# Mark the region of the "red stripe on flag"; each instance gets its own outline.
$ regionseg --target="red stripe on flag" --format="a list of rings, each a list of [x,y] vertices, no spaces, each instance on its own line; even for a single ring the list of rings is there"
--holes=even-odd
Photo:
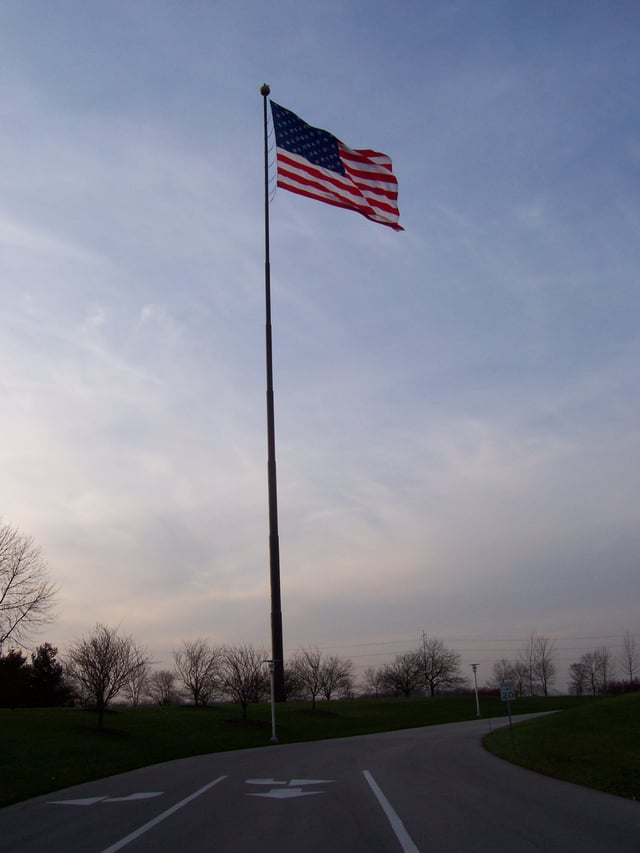
[[[367,150],[360,151],[351,149],[339,142],[339,152],[345,171],[345,175],[314,165],[304,158],[283,149],[277,148],[278,186],[301,195],[339,207],[355,210],[369,219],[399,230],[404,230],[398,223],[399,213],[397,205],[397,181],[391,170],[391,161],[386,155]]]

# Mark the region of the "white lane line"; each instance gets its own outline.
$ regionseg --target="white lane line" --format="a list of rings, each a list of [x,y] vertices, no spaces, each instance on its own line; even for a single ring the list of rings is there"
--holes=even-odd
[[[379,787],[368,770],[364,770],[363,774],[388,819],[404,853],[419,853],[418,849],[409,835],[402,822],[380,788]]]
[[[209,783],[159,815],[122,839],[114,844],[103,850],[102,853],[114,853],[145,833],[181,808],[224,780],[227,776],[221,776]]]

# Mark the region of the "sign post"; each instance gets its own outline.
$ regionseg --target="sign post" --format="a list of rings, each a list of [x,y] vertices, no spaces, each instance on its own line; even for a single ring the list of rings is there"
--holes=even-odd
[[[509,724],[512,750],[515,756],[515,748],[513,736],[511,706],[511,702],[515,700],[516,696],[514,683],[510,681],[506,681],[501,684],[500,691],[501,701],[507,702],[507,708],[509,719]]]

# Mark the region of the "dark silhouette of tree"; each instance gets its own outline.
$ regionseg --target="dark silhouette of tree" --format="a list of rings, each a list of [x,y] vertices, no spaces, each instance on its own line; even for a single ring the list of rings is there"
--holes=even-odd
[[[322,688],[322,656],[320,650],[314,647],[303,649],[294,657],[292,665],[296,672],[296,678],[301,694],[310,698],[312,705],[312,711],[315,711],[317,697],[320,693]]]
[[[31,537],[21,534],[16,528],[0,521],[0,651],[3,644],[10,640],[18,645],[29,637],[32,633],[51,620],[55,596],[58,590],[49,580],[46,566],[40,548],[35,545]]]
[[[383,682],[385,687],[396,696],[401,695],[408,698],[421,688],[420,673],[417,662],[415,652],[406,652],[396,656],[392,662],[384,666],[383,673]]]
[[[29,677],[29,704],[41,707],[52,707],[66,704],[71,699],[71,691],[65,681],[63,665],[57,660],[58,649],[49,643],[45,642],[32,653]]]
[[[156,705],[166,706],[176,704],[178,700],[177,692],[175,688],[175,674],[171,671],[165,669],[152,672],[148,679],[147,688],[147,694]]]
[[[353,664],[351,660],[338,657],[339,656],[328,656],[322,661],[321,668],[321,693],[328,702],[334,695],[349,696],[353,688],[354,679],[353,676]]]
[[[361,687],[365,695],[377,697],[383,692],[385,687],[384,670],[382,667],[367,667],[363,673]]]
[[[519,652],[519,659],[526,673],[525,681],[527,694],[533,696],[537,692],[537,688],[535,664],[535,636],[533,633]]]
[[[520,659],[513,662],[513,678],[515,686],[516,695],[520,697],[525,696],[525,688],[528,678],[528,668]]]
[[[460,685],[465,682],[460,673],[460,655],[446,646],[443,641],[423,633],[422,638],[422,644],[415,654],[416,667],[424,687],[431,697],[443,689],[449,689]]]
[[[353,687],[353,665],[351,659],[344,659],[337,656],[325,656],[316,647],[310,647],[302,650],[294,657],[291,667],[294,673],[293,678],[297,687],[298,695],[309,698],[312,704],[312,711],[315,711],[317,697],[321,695],[328,701],[337,694],[348,695]]]
[[[492,674],[486,685],[491,689],[499,689],[504,682],[515,681],[513,661],[503,658],[493,663]]]
[[[298,699],[304,697],[304,686],[302,683],[295,659],[288,663],[285,663],[284,670],[284,677],[285,695],[286,699]]]
[[[71,693],[64,678],[63,667],[56,659],[57,649],[48,643],[44,643],[32,653],[30,663],[21,651],[12,648],[5,656],[0,656],[0,706],[51,707],[67,704],[71,698]]]
[[[587,688],[593,696],[597,695],[599,685],[598,658],[597,653],[593,652],[586,652],[581,656],[580,663],[582,667]]]
[[[270,684],[265,662],[268,657],[267,652],[263,649],[256,649],[251,646],[240,645],[225,647],[222,654],[222,667],[221,684],[223,692],[241,706],[243,721],[247,719],[248,706],[259,702],[269,694]]]
[[[182,649],[174,651],[174,660],[176,675],[188,691],[196,707],[205,707],[219,689],[220,683],[222,656],[222,650],[211,645],[205,639],[199,638],[192,641],[184,641]]]
[[[535,637],[534,652],[534,669],[537,680],[544,696],[548,696],[548,690],[550,685],[554,680],[557,672],[557,668],[554,661],[556,650],[554,644],[549,638],[541,636]]]
[[[627,631],[623,639],[623,647],[620,655],[619,662],[620,668],[623,674],[623,678],[631,684],[635,681],[640,665],[640,649],[634,635]]]
[[[133,707],[137,707],[142,699],[147,693],[151,669],[146,650],[140,647],[136,647],[133,652],[138,658],[138,664],[134,669],[130,678],[123,689],[123,693],[128,703]]]
[[[519,662],[527,676],[523,680],[526,686],[526,692],[532,696],[541,693],[546,696],[549,688],[555,678],[557,671],[555,663],[556,648],[549,638],[542,636],[538,636],[532,633],[519,653]]]
[[[103,728],[104,714],[109,704],[136,676],[140,667],[145,666],[148,662],[141,651],[136,645],[132,637],[119,634],[117,630],[97,623],[92,634],[77,641],[69,648],[66,659],[66,673],[69,680],[73,685],[82,704],[94,707],[98,713],[98,727]]]
[[[570,681],[569,682],[570,692],[578,696],[583,696],[587,687],[587,672],[583,661],[571,663],[569,670]]]
[[[19,649],[10,649],[6,655],[0,657],[0,707],[15,708],[26,704],[29,684],[29,669],[26,658]]]
[[[578,695],[589,693],[593,696],[604,695],[608,692],[613,674],[613,664],[610,652],[605,646],[591,651],[585,652],[578,662],[572,663],[569,670],[570,674],[570,686],[572,691]]]

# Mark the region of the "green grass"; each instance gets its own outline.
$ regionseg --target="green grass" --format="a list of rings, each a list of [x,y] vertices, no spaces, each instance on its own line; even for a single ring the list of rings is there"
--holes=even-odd
[[[72,785],[159,762],[198,754],[269,745],[272,731],[269,705],[251,706],[248,723],[243,723],[238,706],[222,705],[206,709],[182,708],[153,708],[117,709],[106,713],[104,731],[97,730],[97,714],[79,709],[0,709],[0,806]],[[314,714],[307,703],[285,703],[277,707],[277,734],[281,743],[340,737],[475,719],[475,700],[470,696],[421,699],[375,699],[319,703]],[[570,697],[537,698],[518,700],[517,711],[522,713],[571,707],[580,701]],[[481,709],[484,716],[504,716],[505,706],[495,697],[483,697]]]
[[[493,754],[540,773],[629,798],[640,799],[640,692],[629,695],[606,699],[590,699],[576,707],[563,713],[520,723],[513,727],[513,742],[508,728],[499,730],[485,737],[483,744]]]

